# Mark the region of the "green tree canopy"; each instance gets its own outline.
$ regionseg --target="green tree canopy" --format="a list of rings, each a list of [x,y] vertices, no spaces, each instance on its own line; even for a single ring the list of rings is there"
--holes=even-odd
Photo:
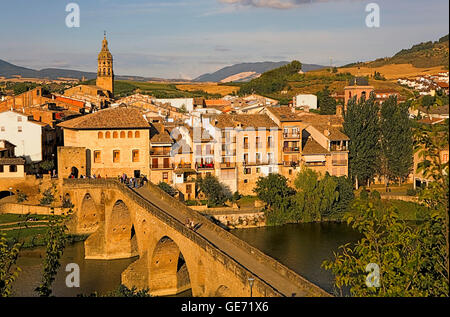
[[[397,104],[397,98],[392,96],[382,104],[380,120],[382,159],[382,172],[387,179],[401,182],[408,177],[412,169],[413,163],[413,134],[409,117],[408,105],[402,104]]]
[[[324,91],[320,91],[317,93],[318,101],[318,105],[320,112],[321,115],[332,115],[336,114],[336,107],[337,103],[335,99],[331,96],[327,86],[322,90]]]
[[[380,138],[380,134],[378,114],[378,104],[375,103],[375,94],[373,92],[368,99],[361,98],[358,102],[355,97],[349,100],[347,110],[344,115],[344,133],[350,138],[349,155],[349,165],[351,177],[356,181],[357,187],[361,184],[368,184],[380,170],[380,157],[381,151],[379,142]]]

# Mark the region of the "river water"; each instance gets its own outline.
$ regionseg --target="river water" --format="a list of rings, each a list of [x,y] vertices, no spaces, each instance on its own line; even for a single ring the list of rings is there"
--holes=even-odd
[[[349,242],[356,242],[361,236],[345,224],[335,223],[312,223],[246,229],[238,229],[230,231],[235,235],[274,258],[330,293],[333,289],[333,275],[320,267],[324,259],[333,259],[333,252],[338,251],[339,246]],[[67,247],[61,260],[62,265],[53,284],[53,296],[66,296],[89,295],[93,293],[104,294],[117,288],[120,284],[121,273],[137,258],[110,261],[98,260],[84,260],[84,242],[78,242]],[[42,257],[46,251],[42,248],[22,252],[17,264],[22,270],[14,285],[15,296],[36,296],[34,289],[39,285],[42,272]],[[80,268],[80,288],[67,288],[65,284],[66,273],[65,268],[67,263],[77,263]],[[179,295],[184,296],[190,296],[190,291]]]
[[[107,261],[103,260],[84,260],[84,242],[77,242],[67,246],[61,259],[62,264],[59,270],[52,288],[54,296],[63,297],[71,297],[79,295],[89,295],[96,292],[100,295],[116,289],[120,284],[121,273],[137,258]],[[40,283],[40,279],[42,275],[42,263],[45,252],[45,248],[36,248],[31,251],[29,250],[24,251],[19,258],[17,264],[22,270],[14,284],[14,296],[38,296],[34,290]],[[80,288],[67,288],[65,282],[66,276],[71,272],[65,272],[65,266],[70,263],[77,263],[80,268]]]
[[[325,222],[327,223],[317,223],[295,224],[273,227],[267,227],[244,229],[237,229],[232,231],[233,234],[275,259],[328,292],[333,294],[333,276],[330,272],[323,269],[321,265],[324,260],[330,260],[334,259],[333,252],[339,251],[339,246],[348,243],[355,243],[361,238],[360,234],[344,223]],[[345,290],[344,294],[349,294]]]

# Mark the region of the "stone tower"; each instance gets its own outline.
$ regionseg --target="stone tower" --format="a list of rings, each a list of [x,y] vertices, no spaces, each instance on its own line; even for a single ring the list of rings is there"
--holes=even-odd
[[[98,56],[98,69],[96,85],[101,88],[109,91],[113,97],[114,93],[114,81],[113,62],[113,58],[108,48],[108,42],[106,38],[106,32],[102,43],[102,47],[101,51]]]

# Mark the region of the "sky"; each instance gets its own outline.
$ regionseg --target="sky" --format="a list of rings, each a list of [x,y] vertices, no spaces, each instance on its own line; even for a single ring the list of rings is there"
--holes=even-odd
[[[304,63],[327,65],[338,66],[357,61],[366,61],[393,55],[400,50],[424,41],[436,40],[449,33],[449,0],[443,0],[208,0],[0,0],[0,58],[16,65],[38,69],[53,67],[95,72],[104,31],[106,31],[110,49],[114,57],[114,72],[118,75],[134,75],[150,77],[191,79],[205,73],[213,72],[223,67],[243,62],[284,61],[298,60]],[[67,16],[66,5],[72,2],[78,4],[80,11],[80,28],[67,28],[65,21]],[[366,6],[374,1],[380,10],[380,28],[370,28],[366,26]]]

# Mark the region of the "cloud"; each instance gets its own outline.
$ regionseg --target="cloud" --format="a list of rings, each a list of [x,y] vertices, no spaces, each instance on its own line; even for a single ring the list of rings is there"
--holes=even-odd
[[[236,6],[254,7],[259,8],[285,9],[290,9],[298,7],[305,4],[309,4],[322,2],[339,1],[337,0],[218,0],[219,2]]]

